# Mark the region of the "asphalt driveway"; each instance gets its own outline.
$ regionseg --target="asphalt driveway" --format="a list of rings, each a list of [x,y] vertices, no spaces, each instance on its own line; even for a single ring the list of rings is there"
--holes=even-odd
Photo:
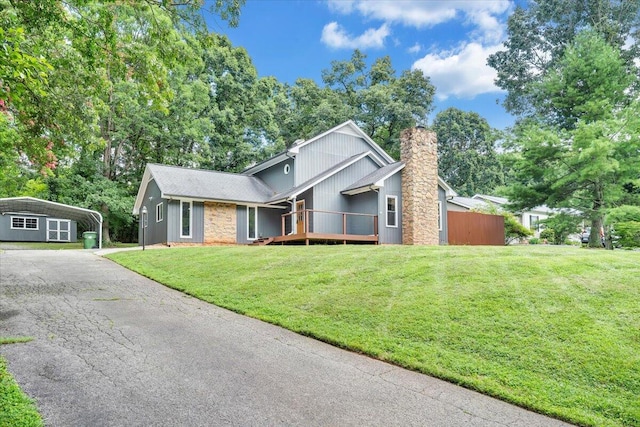
[[[559,426],[565,424],[453,385],[356,354],[350,353],[265,323],[229,312],[174,291],[129,271],[89,251],[7,251],[0,254],[0,336],[34,336],[31,343],[0,346],[0,352],[8,361],[9,368],[25,392],[36,399],[47,426],[274,426],[287,425],[316,426]]]

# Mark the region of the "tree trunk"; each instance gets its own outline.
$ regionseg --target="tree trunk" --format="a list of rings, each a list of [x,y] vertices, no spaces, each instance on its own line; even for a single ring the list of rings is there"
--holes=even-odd
[[[602,233],[603,227],[603,219],[602,210],[604,207],[604,193],[602,187],[597,184],[594,192],[593,213],[588,247],[599,248],[603,247],[603,237]]]

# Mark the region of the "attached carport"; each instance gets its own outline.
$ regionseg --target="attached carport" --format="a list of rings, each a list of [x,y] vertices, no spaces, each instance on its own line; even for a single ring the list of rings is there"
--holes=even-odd
[[[15,197],[11,198],[0,198],[0,215],[14,214],[19,215],[29,214],[68,219],[75,221],[83,226],[88,231],[94,231],[98,233],[97,239],[99,248],[102,248],[102,227],[103,217],[99,212],[92,210],[31,197]]]

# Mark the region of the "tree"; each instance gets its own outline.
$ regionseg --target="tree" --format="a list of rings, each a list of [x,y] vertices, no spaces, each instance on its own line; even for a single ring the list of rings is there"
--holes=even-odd
[[[368,70],[366,66],[366,55],[356,49],[349,61],[332,61],[330,69],[323,70],[322,77],[324,82],[339,98],[344,105],[348,106],[355,122],[375,141],[394,157],[399,157],[399,135],[401,130],[420,124],[426,124],[428,114],[433,110],[433,98],[436,88],[431,84],[430,79],[419,70],[405,71],[397,78],[389,56],[376,59]]]
[[[629,45],[622,53],[623,64],[635,73],[634,59],[638,57],[640,38],[637,33],[640,28],[640,0],[539,0],[528,2],[527,8],[517,7],[513,14],[509,17],[507,29],[508,38],[504,45],[506,49],[489,55],[488,64],[499,72],[496,81],[497,86],[508,92],[504,104],[507,111],[520,116],[526,116],[536,113],[539,102],[544,99],[537,96],[536,82],[545,78],[548,72],[555,69],[564,56],[566,49],[585,28],[590,28],[612,47],[620,49],[630,41]]]
[[[576,233],[582,220],[578,215],[568,212],[561,212],[554,214],[548,218],[540,221],[546,227],[545,230],[553,230],[553,243],[557,245],[563,244],[570,235]]]
[[[544,115],[538,118],[524,121],[517,126],[514,144],[519,156],[515,166],[518,182],[511,187],[510,198],[519,209],[544,204],[553,207],[569,207],[580,210],[592,221],[590,246],[599,246],[599,234],[605,209],[618,203],[624,196],[624,185],[637,178],[636,168],[639,164],[638,115],[640,105],[637,101],[627,105],[623,92],[631,86],[632,81],[620,52],[611,46],[596,32],[587,30],[579,34],[555,68],[536,84],[536,98],[545,100]]]
[[[434,119],[432,127],[438,138],[438,165],[439,175],[461,195],[470,197],[476,194],[490,194],[499,186],[504,184],[501,164],[496,154],[495,145],[497,138],[497,132],[490,128],[486,120],[476,113],[472,112],[465,112],[455,108],[449,108],[438,113]]]

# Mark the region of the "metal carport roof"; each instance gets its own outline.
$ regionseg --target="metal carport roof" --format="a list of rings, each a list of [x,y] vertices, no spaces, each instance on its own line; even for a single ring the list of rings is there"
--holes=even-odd
[[[31,197],[14,197],[10,198],[0,198],[0,214],[4,215],[8,213],[28,213],[46,215],[58,218],[71,219],[81,224],[90,230],[97,231],[99,248],[102,248],[102,226],[103,218],[101,214],[97,211],[87,209]]]

